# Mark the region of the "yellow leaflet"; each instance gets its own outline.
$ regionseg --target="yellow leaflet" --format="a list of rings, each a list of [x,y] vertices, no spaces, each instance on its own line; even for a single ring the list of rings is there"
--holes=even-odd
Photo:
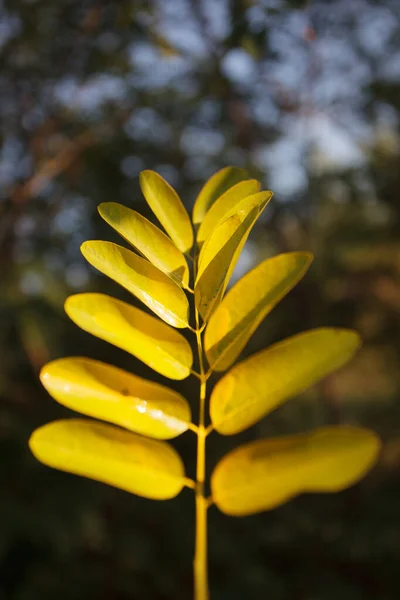
[[[210,236],[205,242],[200,251],[197,262],[198,265],[195,286],[206,269],[215,257],[223,248],[235,233],[242,223],[243,220],[240,215],[233,215],[218,225],[212,236]],[[255,214],[259,214],[257,208],[253,203],[252,208]]]
[[[244,169],[233,167],[225,167],[213,175],[204,185],[200,191],[194,205],[193,212],[193,221],[195,225],[201,223],[206,213],[217,198],[218,198],[234,185],[240,181],[248,179],[248,172]]]
[[[193,231],[190,219],[185,208],[176,192],[160,175],[153,171],[149,170],[145,170],[140,173],[140,184],[142,192],[151,209],[179,250],[185,253],[191,249],[193,244]]]
[[[38,460],[50,467],[90,478],[147,498],[161,500],[173,498],[180,492],[185,483],[184,466],[178,454],[168,443],[152,440],[110,425],[84,419],[72,419],[52,422],[41,427],[32,434],[29,444],[33,453]]]
[[[215,503],[224,513],[234,516],[243,516],[275,508],[299,494],[307,492],[338,492],[358,482],[375,463],[381,445],[377,435],[366,429],[346,426],[321,428],[311,433],[263,440],[245,445],[231,452],[220,461],[211,477],[212,496]]]
[[[146,260],[132,252],[114,243],[101,241],[87,241],[82,244],[81,249],[82,253],[88,262],[100,271],[121,285],[137,297],[163,320],[174,327],[183,328],[188,326],[189,303],[186,296],[182,289],[166,275]]]
[[[199,228],[197,235],[197,242],[200,247],[215,228],[225,217],[238,203],[249,196],[257,193],[260,189],[260,183],[255,180],[242,181],[230,188],[221,196],[215,201],[206,214]]]
[[[244,430],[261,419],[266,414],[291,397],[303,391],[333,371],[339,368],[351,358],[360,345],[360,337],[355,332],[343,329],[323,328],[309,331],[289,338],[255,354],[233,367],[214,387],[210,400],[210,414],[214,428],[223,435],[231,435]]]
[[[140,310],[123,302],[102,294],[92,293],[84,293],[71,296],[66,300],[65,309],[69,317],[80,327],[86,331],[127,351],[161,374],[172,379],[180,380],[186,378],[190,373],[193,358],[191,348],[186,339],[178,332],[164,323]]]
[[[268,191],[263,191],[247,197],[241,201],[226,214],[225,217],[214,230],[202,246],[198,259],[198,266],[196,278],[196,282],[198,281],[205,270],[214,258],[230,239],[237,229],[255,208],[256,217],[254,223],[270,200],[272,193]]]
[[[40,376],[41,382],[54,399],[75,411],[119,425],[137,433],[160,439],[169,439],[179,435],[187,430],[191,419],[190,407],[184,397],[164,386],[141,378],[115,367],[92,359],[81,357],[70,357],[52,361],[43,367]]]
[[[221,300],[243,247],[254,224],[271,197],[271,192],[261,192],[245,199],[228,215],[226,220],[218,225],[201,249],[198,262],[198,271],[195,284],[195,303],[203,321],[207,321],[212,312]]]
[[[211,368],[217,371],[223,371],[230,367],[235,361],[251,336],[265,317],[274,307],[296,284],[304,275],[312,260],[312,254],[305,252],[291,252],[268,259],[264,261],[241,278],[226,295],[211,317],[205,332],[204,342],[206,355]]]
[[[189,269],[185,258],[168,236],[164,234],[161,230],[148,220],[137,212],[117,203],[111,202],[107,202],[99,205],[98,210],[102,218],[112,227],[129,243],[133,246],[156,267],[173,279],[180,285],[187,288],[189,281]]]

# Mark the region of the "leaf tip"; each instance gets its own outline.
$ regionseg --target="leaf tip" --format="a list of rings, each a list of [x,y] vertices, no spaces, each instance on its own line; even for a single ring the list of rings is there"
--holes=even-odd
[[[76,298],[81,294],[75,294],[68,296],[64,302],[64,310],[67,315],[71,318],[71,311],[73,307],[74,302],[76,302]]]
[[[28,441],[28,446],[30,450],[33,455],[39,462],[43,462],[40,451],[40,442],[39,438],[41,430],[47,425],[45,425],[35,429],[31,434]]]
[[[45,384],[45,383],[48,379],[50,376],[49,372],[48,371],[48,367],[49,363],[46,363],[41,369],[39,373],[39,378],[43,386],[46,387]]]
[[[314,255],[312,252],[308,251],[302,251],[301,254],[304,260],[304,263],[308,266],[310,266],[314,260]]]
[[[363,338],[356,330],[343,328],[332,328],[333,333],[336,333],[337,335],[347,339],[349,350],[352,353],[351,356],[358,351],[361,347],[363,343]]]
[[[145,169],[139,173],[139,183],[141,187],[147,183],[149,179],[156,177],[160,177],[161,178],[155,171],[149,169]]]
[[[100,216],[104,219],[105,215],[107,207],[111,207],[109,206],[114,203],[111,202],[103,202],[98,205],[97,206],[97,210]]]
[[[80,251],[86,260],[92,249],[93,245],[94,242],[91,240],[85,240],[80,246]]]

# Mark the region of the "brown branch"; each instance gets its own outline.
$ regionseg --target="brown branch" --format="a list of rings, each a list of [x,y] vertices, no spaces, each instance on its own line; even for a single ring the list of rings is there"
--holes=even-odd
[[[57,155],[47,160],[36,172],[30,179],[15,190],[12,197],[12,202],[14,206],[20,206],[31,197],[39,194],[46,185],[64,171],[69,168],[74,161],[81,153],[85,149],[93,144],[95,140],[95,136],[91,129],[66,142]]]

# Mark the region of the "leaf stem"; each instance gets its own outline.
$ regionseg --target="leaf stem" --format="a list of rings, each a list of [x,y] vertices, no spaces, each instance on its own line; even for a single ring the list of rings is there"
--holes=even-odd
[[[213,500],[212,496],[210,496],[205,499],[207,505],[207,509],[208,508],[213,505]]]
[[[184,481],[184,485],[189,488],[191,489],[195,489],[196,485],[196,482],[189,478],[185,478]]]
[[[191,370],[191,375],[195,376],[197,378],[201,381],[202,379],[202,377],[200,373],[198,373],[192,369]]]
[[[205,432],[206,438],[214,429],[214,427],[211,423],[208,427],[206,427]]]
[[[208,506],[204,488],[206,464],[206,439],[205,414],[206,388],[206,380],[204,370],[203,349],[202,345],[201,332],[199,326],[199,315],[197,310],[195,310],[196,328],[196,336],[198,353],[200,376],[200,400],[199,413],[197,455],[195,498],[196,508],[196,529],[195,544],[194,569],[194,594],[195,600],[209,600],[207,561],[207,510]]]
[[[209,380],[208,379],[211,375],[213,373],[213,369],[211,366],[205,374],[204,373],[205,380]]]
[[[188,429],[192,431],[197,435],[198,431],[198,426],[193,423],[189,423],[188,425]]]

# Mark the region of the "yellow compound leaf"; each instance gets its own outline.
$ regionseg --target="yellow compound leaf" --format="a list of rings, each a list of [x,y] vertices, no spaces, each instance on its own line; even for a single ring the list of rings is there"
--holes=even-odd
[[[366,429],[355,427],[346,426],[321,428],[310,433],[253,442],[238,448],[223,458],[212,473],[211,482],[213,500],[220,510],[229,515],[236,516],[248,515],[275,508],[299,494],[310,492],[338,492],[358,482],[371,468],[375,463],[381,446],[380,441],[374,433]]]
[[[189,269],[185,258],[181,251],[175,246],[171,239],[152,223],[136,211],[130,209],[120,204],[112,202],[107,202],[99,205],[98,210],[102,218],[112,227],[129,243],[139,252],[149,260],[153,265],[173,279],[181,286],[187,288],[189,281]]]
[[[191,221],[183,204],[175,190],[156,172],[149,170],[145,170],[140,173],[140,184],[142,192],[151,209],[179,250],[184,253],[188,252],[193,246],[193,231]]]
[[[264,261],[241,278],[226,295],[211,317],[205,332],[204,342],[207,359],[212,369],[218,371],[223,371],[230,367],[235,361],[251,336],[265,317],[284,296],[292,289],[305,274],[312,260],[312,254],[305,252],[292,252],[279,255]]]
[[[190,345],[183,335],[159,320],[132,306],[103,294],[91,293],[84,293],[71,296],[66,300],[65,309],[69,317],[80,327],[93,335],[111,343],[135,356],[156,371],[169,378],[179,380],[186,378],[190,374],[193,358]]]
[[[353,331],[343,329],[321,328],[296,335],[257,353],[233,367],[215,386],[210,399],[210,414],[214,428],[223,435],[231,435],[244,430],[258,421],[264,416],[286,400],[303,391],[325,376],[339,368],[351,358],[360,345],[360,337]]]
[[[271,197],[271,192],[261,192],[245,199],[228,215],[227,219],[218,225],[202,247],[198,262],[198,272],[195,284],[195,299],[196,307],[205,323],[222,298],[243,247],[254,224]]]
[[[170,499],[179,494],[185,484],[184,464],[178,454],[168,443],[152,440],[107,424],[81,419],[72,419],[52,422],[41,427],[32,434],[29,444],[34,456],[41,462],[50,467],[99,481],[143,497],[160,500]]]
[[[55,400],[73,410],[126,428],[137,433],[160,439],[174,438],[187,430],[191,420],[191,413],[189,405],[185,398],[175,391],[161,385],[136,376],[116,367],[86,357],[69,357],[52,361],[43,367],[40,376],[41,382]]]
[[[166,275],[145,259],[126,249],[114,243],[102,241],[87,241],[82,244],[81,249],[83,255],[90,264],[125,288],[133,294],[168,324],[180,328],[188,327],[189,304],[186,296],[182,289]]]
[[[238,183],[229,189],[215,201],[206,214],[199,228],[197,235],[197,242],[200,247],[209,236],[215,228],[238,203],[246,198],[259,192],[260,188],[260,183],[255,180],[246,180]]]
[[[202,222],[205,215],[216,199],[226,192],[230,188],[239,182],[248,178],[248,172],[244,169],[230,166],[222,169],[213,175],[204,185],[200,191],[194,205],[193,212],[193,223],[197,225]]]

